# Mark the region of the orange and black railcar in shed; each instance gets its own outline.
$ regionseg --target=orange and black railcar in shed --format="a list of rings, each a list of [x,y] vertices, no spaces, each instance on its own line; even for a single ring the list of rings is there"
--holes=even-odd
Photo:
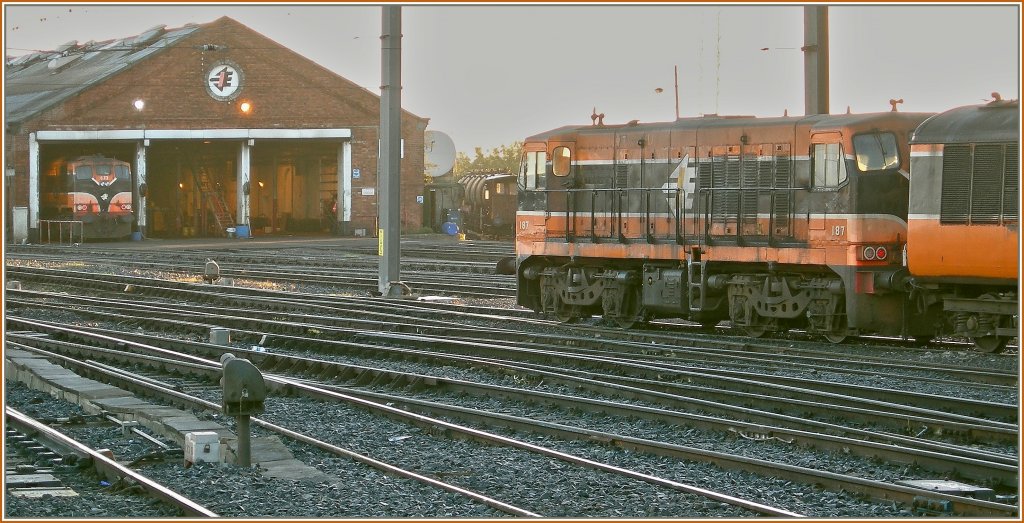
[[[118,239],[127,237],[131,233],[134,222],[131,166],[127,162],[99,155],[77,157],[71,160],[55,162],[51,169],[41,177],[41,220],[51,220],[81,222],[84,239]]]
[[[519,208],[516,219],[518,303],[567,321],[598,314],[626,328],[655,317],[679,317],[710,325],[727,319],[753,337],[797,327],[838,342],[850,335],[873,333],[928,337],[931,328],[923,322],[906,321],[911,311],[903,284],[907,273],[902,259],[907,232],[911,132],[931,114],[894,112],[771,118],[706,116],[663,123],[603,125],[595,115],[593,125],[563,127],[525,139],[519,183]]]
[[[916,312],[924,316],[935,336],[950,334],[972,338],[980,349],[995,352],[1002,350],[1009,339],[1018,335],[1019,211],[1019,145],[1020,139],[1019,102],[1002,100],[997,99],[987,104],[956,108],[931,117],[916,130],[911,141],[911,173],[907,249],[909,287]]]

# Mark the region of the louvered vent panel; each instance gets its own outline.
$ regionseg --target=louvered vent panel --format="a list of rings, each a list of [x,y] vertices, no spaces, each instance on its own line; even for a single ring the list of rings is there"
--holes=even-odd
[[[787,190],[777,190],[775,193],[775,200],[773,212],[776,226],[788,230],[790,223],[790,206],[791,192]],[[791,160],[789,154],[785,155],[779,155],[775,157],[774,168],[774,189],[787,189],[791,187]]]
[[[714,156],[712,159],[712,164],[711,187],[715,189],[712,192],[712,213],[714,221],[720,221],[721,217],[725,214],[727,207],[727,192],[720,189],[727,187],[726,160],[724,156]]]
[[[709,190],[712,186],[712,181],[713,177],[712,172],[712,161],[700,160],[697,165],[697,176],[698,180],[697,195],[701,211],[705,211],[711,194]]]
[[[725,187],[732,189],[737,189],[741,187],[741,173],[740,156],[729,156],[726,163],[726,176]],[[739,212],[739,191],[735,190],[729,190],[722,193],[726,198],[727,203],[724,210],[728,214],[727,218],[731,221],[735,219]]]
[[[966,223],[970,207],[971,167],[971,160],[970,147],[963,145],[945,145],[942,162],[942,185],[940,215],[940,222],[945,223]]]
[[[742,158],[741,170],[742,176],[742,183],[741,210],[744,221],[752,220],[756,222],[758,207],[758,184],[759,180],[758,175],[758,166],[759,164],[757,156],[749,155]]]
[[[615,187],[625,189],[628,185],[628,164],[615,164]]]
[[[1004,192],[1003,217],[1004,221],[1010,221],[1014,222],[1019,221],[1018,211],[1019,212],[1018,202],[1019,198],[1019,149],[1017,143],[1006,145],[1004,155],[1005,174],[1004,175]]]
[[[773,187],[774,183],[774,157],[762,157],[757,163],[757,171],[758,187],[762,189],[769,189]]]
[[[976,145],[974,150],[973,167],[973,176],[971,186],[971,201],[970,218],[972,223],[998,223],[1002,212],[1003,180],[1003,145]]]

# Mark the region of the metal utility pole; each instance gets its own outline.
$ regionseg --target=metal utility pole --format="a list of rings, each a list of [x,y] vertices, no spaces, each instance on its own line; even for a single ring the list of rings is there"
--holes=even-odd
[[[382,7],[382,79],[380,105],[380,151],[378,175],[378,253],[380,257],[379,290],[383,296],[402,295],[402,289],[409,289],[399,281],[400,263],[400,232],[401,133],[401,6],[386,5]]]
[[[805,95],[805,115],[829,114],[829,53],[828,30],[828,6],[804,6],[804,45],[801,49],[804,53]]]
[[[678,120],[680,116],[679,109],[679,95],[678,72],[678,67],[677,64],[674,68],[674,78],[675,100],[675,118]]]

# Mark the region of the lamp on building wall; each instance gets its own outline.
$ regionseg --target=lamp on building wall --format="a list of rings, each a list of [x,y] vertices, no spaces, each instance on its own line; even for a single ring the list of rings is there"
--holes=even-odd
[[[145,101],[142,99],[135,99],[132,104],[135,109],[135,110],[140,112],[144,109],[145,105]]]
[[[240,112],[244,115],[248,115],[252,113],[254,107],[251,101],[247,100],[242,100],[238,106]]]

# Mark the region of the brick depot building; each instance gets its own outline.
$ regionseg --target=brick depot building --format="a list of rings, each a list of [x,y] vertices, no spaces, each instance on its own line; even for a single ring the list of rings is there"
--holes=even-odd
[[[168,29],[161,25],[134,37],[112,41],[68,44],[52,52],[42,52],[8,60],[5,72],[5,221],[19,226],[32,242],[59,218],[47,203],[50,177],[58,177],[74,157],[102,155],[131,164],[132,232],[151,237],[222,236],[227,226],[242,225],[253,234],[335,231],[346,236],[376,234],[380,97],[282,46],[226,16],[211,23]],[[421,201],[424,189],[424,155],[404,153],[401,165],[401,221],[403,230],[418,230],[422,224]],[[402,111],[403,152],[422,151],[427,119]]]

